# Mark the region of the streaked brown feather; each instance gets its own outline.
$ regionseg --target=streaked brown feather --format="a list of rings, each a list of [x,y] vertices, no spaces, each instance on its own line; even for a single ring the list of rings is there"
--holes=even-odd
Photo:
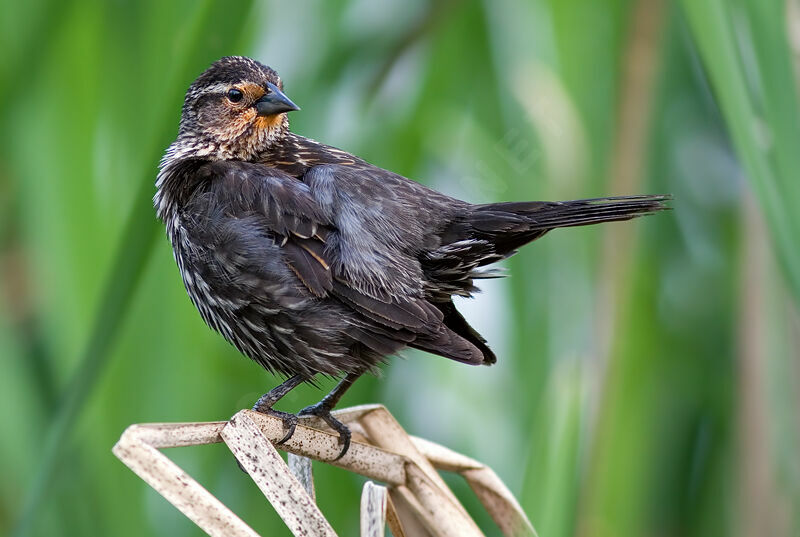
[[[318,297],[325,297],[332,288],[332,278],[330,270],[316,259],[315,256],[295,242],[290,240],[284,246],[284,248],[289,266],[308,289]]]

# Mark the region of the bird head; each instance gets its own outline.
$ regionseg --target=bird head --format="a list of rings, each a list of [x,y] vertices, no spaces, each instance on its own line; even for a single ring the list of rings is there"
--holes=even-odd
[[[178,138],[171,148],[174,154],[187,157],[197,157],[212,160],[249,160],[264,151],[288,132],[287,112],[300,109],[282,91],[282,81],[273,69],[254,60],[238,56],[230,56],[216,61],[192,83],[187,91],[183,107]]]

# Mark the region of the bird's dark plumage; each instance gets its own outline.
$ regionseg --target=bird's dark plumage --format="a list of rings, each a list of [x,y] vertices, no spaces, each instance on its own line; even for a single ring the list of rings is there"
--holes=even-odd
[[[405,347],[413,347],[468,364],[491,364],[497,360],[483,339],[454,308],[452,296],[468,296],[476,290],[474,280],[493,276],[485,267],[515,253],[518,248],[555,228],[624,220],[664,209],[665,196],[637,196],[561,202],[515,202],[474,205],[447,196],[342,151],[289,132],[286,112],[297,108],[281,92],[283,85],[274,70],[247,58],[229,57],[216,62],[188,88],[178,137],[162,160],[155,199],[158,216],[165,222],[186,289],[206,323],[267,370],[291,377],[279,394],[266,394],[257,407],[269,412],[274,401],[299,382],[313,380],[316,375],[348,375],[339,391],[306,412],[332,419],[330,409],[356,377]]]

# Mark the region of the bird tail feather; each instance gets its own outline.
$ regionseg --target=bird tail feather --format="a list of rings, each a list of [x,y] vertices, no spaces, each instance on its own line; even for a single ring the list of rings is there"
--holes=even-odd
[[[588,225],[604,222],[627,220],[652,213],[670,209],[667,203],[672,197],[668,195],[639,195],[576,200],[559,202],[514,202],[489,204],[481,207],[493,212],[498,210],[524,217],[529,231]]]
[[[611,197],[555,202],[508,202],[494,203],[476,206],[467,219],[473,236],[486,240],[494,246],[494,252],[503,257],[513,255],[519,247],[540,237],[549,231],[556,228],[581,226],[607,222],[622,221],[670,209],[666,202],[672,199],[670,195],[640,195],[636,196]]]

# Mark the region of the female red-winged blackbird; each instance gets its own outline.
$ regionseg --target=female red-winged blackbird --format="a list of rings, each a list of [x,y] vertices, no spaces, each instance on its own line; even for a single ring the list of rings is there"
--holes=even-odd
[[[260,398],[253,409],[282,418],[288,431],[282,442],[291,437],[298,417],[271,409],[279,399],[303,381],[312,381],[317,374],[345,377],[321,402],[301,410],[299,415],[318,415],[340,434],[341,457],[349,447],[350,431],[330,413],[344,392],[363,373],[403,348],[413,347],[468,364],[492,364],[497,360],[483,338],[467,323],[453,305],[452,295],[469,296],[476,290],[474,280],[493,276],[485,267],[515,253],[518,248],[555,228],[624,220],[664,209],[667,196],[636,196],[560,202],[514,202],[473,205],[442,194],[343,151],[291,133],[286,113],[299,108],[282,92],[282,82],[274,70],[246,57],[225,57],[211,65],[187,90],[178,136],[162,159],[154,203],[167,231],[188,294],[207,324],[267,370],[285,375],[289,379]]]

